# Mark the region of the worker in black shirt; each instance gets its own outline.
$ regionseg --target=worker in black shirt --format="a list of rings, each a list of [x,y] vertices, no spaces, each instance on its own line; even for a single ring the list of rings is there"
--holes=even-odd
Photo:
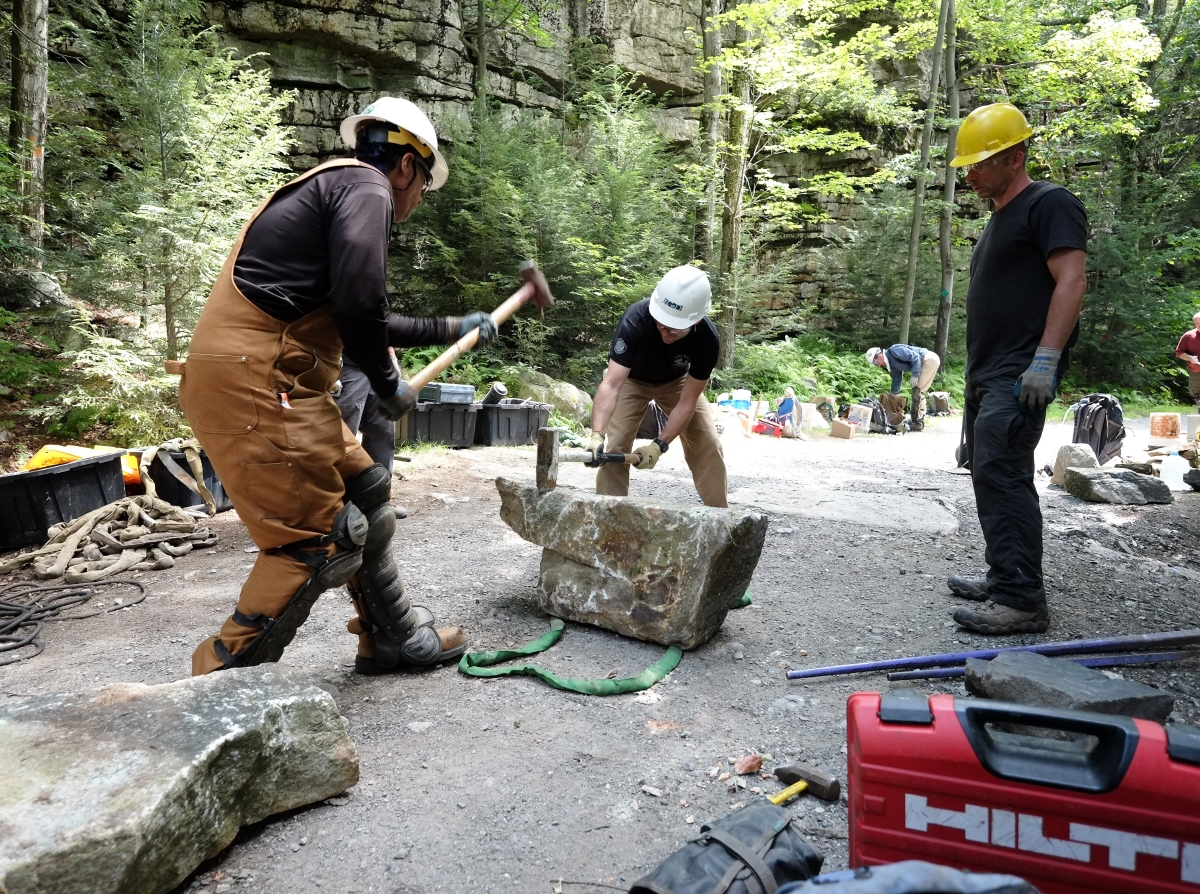
[[[416,319],[389,313],[386,289],[386,254],[391,225],[409,218],[428,190],[441,188],[449,175],[431,122],[412,102],[386,96],[341,124],[341,134],[355,157],[325,162],[282,187],[253,214],[234,244],[198,322],[182,372],[179,401],[259,552],[231,618],[193,654],[193,674],[278,660],[322,591],[348,583],[357,615],[347,626],[360,637],[356,669],[367,674],[427,667],[462,654],[466,640],[461,628],[436,629],[429,609],[409,604],[391,548],[395,521],[390,501],[390,473],[365,452],[345,425],[330,394],[344,352],[366,376],[382,413],[397,420],[416,406],[416,395],[400,378],[387,347],[455,340],[465,321]]]
[[[1032,181],[1026,172],[1027,140],[1033,133],[1021,111],[1008,103],[981,106],[970,114],[959,131],[954,166],[967,167],[966,180],[979,197],[993,201],[994,210],[972,254],[967,300],[966,445],[978,514],[986,546],[986,577],[952,577],[948,585],[955,594],[981,603],[954,611],[955,622],[982,635],[1045,631],[1050,623],[1042,571],[1043,532],[1039,501],[1034,482],[1034,451],[1042,434],[1046,410],[1067,368],[1070,348],[1078,339],[1078,320],[1086,287],[1087,216],[1081,201],[1065,189],[1044,181]]]
[[[651,399],[669,414],[659,438],[639,450],[642,458],[635,468],[652,469],[674,439],[680,438],[684,456],[702,501],[708,506],[727,507],[727,475],[721,446],[704,392],[717,359],[721,340],[714,325],[706,316],[712,303],[708,277],[698,268],[684,265],[670,270],[662,279],[650,297],[627,308],[613,336],[607,371],[594,400],[590,449],[629,453],[640,422]],[[600,467],[597,474],[597,493],[618,496],[628,495],[629,466],[611,464]]]

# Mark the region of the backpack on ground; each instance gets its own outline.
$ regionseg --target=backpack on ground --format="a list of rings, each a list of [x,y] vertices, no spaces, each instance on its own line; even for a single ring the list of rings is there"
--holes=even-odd
[[[701,834],[670,855],[655,869],[632,885],[628,894],[766,894],[789,882],[811,879],[820,872],[824,858],[798,833],[792,813],[764,800],[737,810],[712,823],[701,826]]]
[[[880,393],[879,400],[884,409],[887,423],[898,430],[902,427],[907,413],[908,397],[903,394]]]
[[[1074,443],[1085,443],[1091,446],[1101,465],[1120,454],[1126,432],[1123,423],[1123,410],[1118,399],[1109,394],[1095,393],[1085,396],[1070,407],[1067,412],[1075,412],[1074,429],[1072,439]]]
[[[896,434],[898,430],[896,426],[892,425],[889,421],[887,412],[879,400],[867,397],[860,400],[858,404],[871,408],[871,417],[869,425],[869,431],[877,433]]]
[[[952,410],[950,402],[950,396],[948,392],[940,391],[936,391],[927,393],[927,414],[931,416],[943,416],[952,414]]]

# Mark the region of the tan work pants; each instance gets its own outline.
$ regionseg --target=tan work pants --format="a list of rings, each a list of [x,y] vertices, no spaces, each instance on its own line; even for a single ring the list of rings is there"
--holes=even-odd
[[[180,405],[259,552],[236,605],[241,614],[277,617],[313,571],[308,564],[273,550],[285,545],[327,534],[343,505],[344,481],[374,463],[347,429],[329,392],[338,375],[342,346],[335,322],[326,306],[288,325],[260,310],[239,292],[231,275],[250,219],[232,248],[193,333],[180,387]],[[193,675],[208,673],[224,667],[213,648],[217,638],[235,656],[260,632],[256,629],[238,624],[230,616],[217,635],[204,641],[193,654]]]
[[[706,506],[727,507],[727,475],[722,448],[707,400],[702,395],[698,398],[695,413],[679,437],[685,461],[692,473],[696,489]],[[608,425],[606,450],[628,454],[632,448],[635,435],[649,403],[653,399],[669,416],[677,404],[687,376],[659,385],[653,385],[631,379],[626,380],[620,391]],[[610,464],[601,467],[597,473],[596,492],[603,495],[627,496],[629,489],[629,466]]]
[[[927,393],[932,382],[939,370],[940,366],[940,357],[931,351],[926,351],[922,363],[922,370],[917,382],[914,383],[923,395]]]

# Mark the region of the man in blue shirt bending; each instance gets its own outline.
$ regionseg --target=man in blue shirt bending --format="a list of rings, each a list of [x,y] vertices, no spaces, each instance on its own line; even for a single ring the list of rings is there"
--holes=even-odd
[[[940,366],[940,358],[934,353],[918,346],[895,344],[885,350],[878,347],[872,347],[866,353],[866,359],[871,363],[888,371],[892,379],[891,394],[896,395],[900,394],[904,371],[911,374],[911,431],[919,431],[923,429],[925,413],[925,395]]]

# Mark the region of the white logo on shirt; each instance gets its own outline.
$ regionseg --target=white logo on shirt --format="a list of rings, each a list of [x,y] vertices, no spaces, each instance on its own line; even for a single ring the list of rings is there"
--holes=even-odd
[[[620,354],[624,353],[627,349],[627,345],[622,338],[618,338],[614,345],[614,349],[615,353]]]
[[[690,364],[690,356],[683,354],[675,355],[674,361],[674,365],[678,367],[681,366],[686,366]]]

